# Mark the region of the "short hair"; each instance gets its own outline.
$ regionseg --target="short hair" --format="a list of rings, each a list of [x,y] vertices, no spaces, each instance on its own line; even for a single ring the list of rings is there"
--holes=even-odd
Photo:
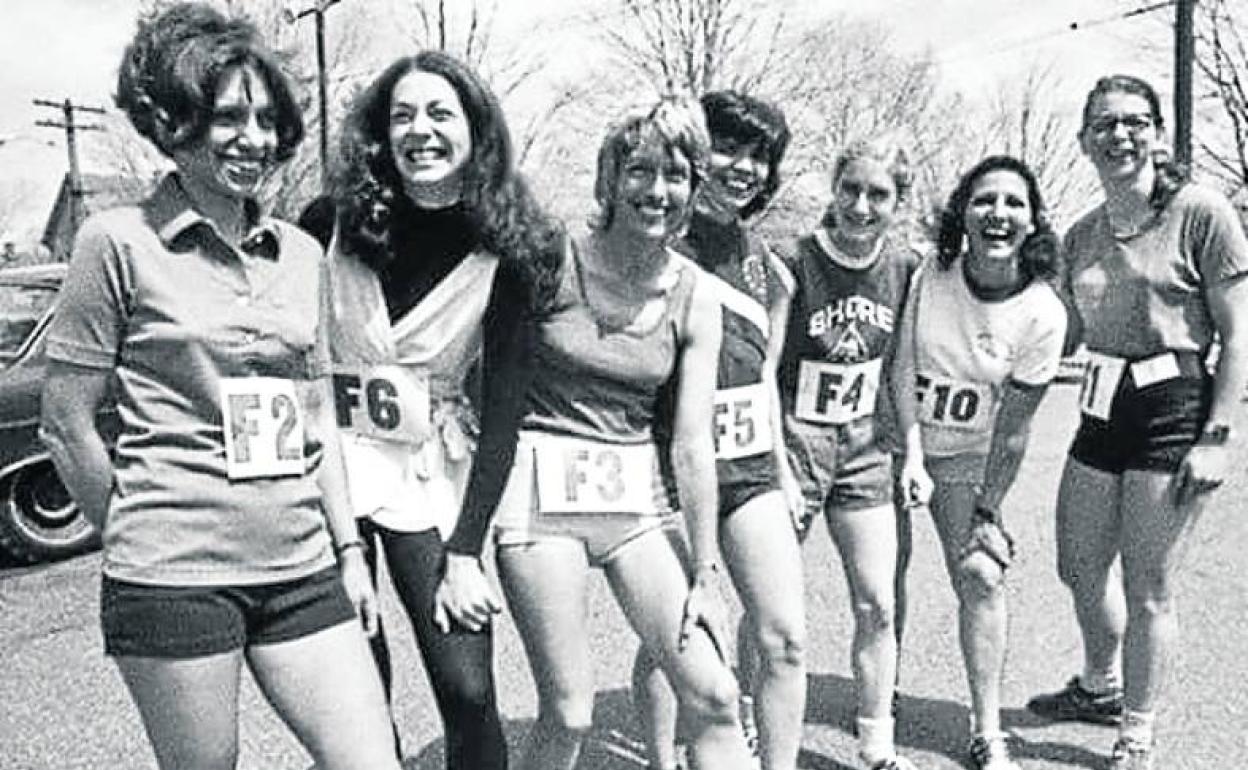
[[[244,19],[229,18],[202,2],[185,2],[140,17],[135,35],[125,50],[119,70],[115,103],[125,112],[135,129],[168,157],[177,149],[201,140],[209,127],[221,78],[227,71],[239,67],[254,67],[267,88],[276,108],[277,161],[290,159],[305,135],[302,115],[287,78],[253,25]]]
[[[1093,107],[1097,98],[1112,93],[1121,93],[1139,96],[1145,99],[1149,106],[1149,112],[1155,126],[1160,130],[1164,129],[1164,118],[1162,114],[1160,98],[1152,85],[1142,78],[1126,74],[1115,74],[1099,78],[1086,96],[1082,112],[1082,131],[1088,130],[1091,120]],[[1150,192],[1150,203],[1155,210],[1162,210],[1189,179],[1189,170],[1184,166],[1176,162],[1167,154],[1158,153],[1152,160],[1157,173],[1153,188]]]
[[[852,140],[843,147],[835,160],[831,177],[833,192],[841,176],[849,164],[858,160],[869,160],[879,163],[885,167],[893,183],[899,205],[907,200],[914,183],[915,174],[910,157],[899,137],[891,134]],[[823,226],[835,228],[837,212],[835,201],[831,201],[825,210],[820,222]]]
[[[962,254],[965,240],[965,215],[974,186],[979,179],[993,171],[1007,171],[1015,173],[1024,180],[1032,215],[1033,231],[1027,235],[1018,252],[1020,273],[1029,281],[1038,278],[1051,278],[1056,274],[1059,249],[1059,242],[1050,220],[1036,176],[1027,164],[1016,158],[1004,155],[992,155],[981,160],[960,178],[940,216],[940,225],[937,238],[937,262],[942,269],[949,269]]]
[[[700,100],[710,137],[727,137],[744,144],[759,144],[770,167],[761,191],[740,211],[741,218],[747,218],[765,207],[774,196],[781,182],[780,169],[791,135],[784,113],[776,106],[747,94],[729,90],[705,93]]]
[[[475,231],[472,235],[484,247],[517,269],[531,292],[530,309],[540,310],[551,300],[562,261],[564,237],[562,226],[545,214],[514,167],[513,147],[503,110],[488,84],[469,66],[446,52],[431,49],[398,59],[381,72],[351,104],[340,140],[340,156],[332,174],[331,186],[343,245],[376,270],[395,258],[391,238],[394,214],[407,194],[391,153],[389,134],[391,102],[395,87],[404,76],[417,71],[440,76],[453,88],[464,110],[473,146],[463,167],[461,202]]]
[[[669,151],[679,151],[690,164],[692,174],[691,183],[692,191],[696,191],[706,176],[708,165],[710,144],[702,111],[696,104],[678,97],[665,97],[647,110],[632,113],[608,130],[599,149],[594,192],[600,211],[593,225],[601,231],[611,227],[615,211],[615,197],[621,171],[628,157],[647,142],[657,139]],[[691,199],[686,216],[690,216],[693,208]]]

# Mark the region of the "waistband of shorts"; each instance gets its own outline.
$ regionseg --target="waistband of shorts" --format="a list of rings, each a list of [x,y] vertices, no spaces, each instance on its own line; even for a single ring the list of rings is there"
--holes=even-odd
[[[1149,363],[1167,357],[1173,357],[1177,364],[1180,377],[1187,379],[1201,379],[1207,377],[1209,373],[1205,365],[1204,356],[1197,351],[1183,350],[1166,350],[1161,352],[1137,357],[1124,357],[1098,351],[1089,351],[1089,352],[1120,359],[1124,361],[1128,367]]]

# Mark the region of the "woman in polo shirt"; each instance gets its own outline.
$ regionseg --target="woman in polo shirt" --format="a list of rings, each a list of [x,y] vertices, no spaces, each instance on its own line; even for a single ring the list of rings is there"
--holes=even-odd
[[[77,503],[105,535],[101,611],[105,648],[121,670],[161,768],[232,768],[236,762],[239,670],[245,661],[261,689],[321,768],[397,769],[382,691],[360,621],[375,623],[375,604],[348,503],[332,409],[320,248],[294,226],[259,215],[256,199],[261,185],[302,139],[303,127],[291,89],[252,25],[189,2],[143,18],[121,64],[116,100],[136,128],[177,166],[141,205],[104,212],[82,226],[49,339],[43,435]],[[122,429],[112,456],[93,422],[113,379]]]
[[[1231,471],[1228,449],[1248,369],[1248,243],[1235,208],[1220,194],[1190,182],[1165,158],[1159,97],[1148,83],[1134,76],[1116,75],[1099,79],[1085,101],[1080,142],[1100,179],[1106,199],[1067,231],[1065,280],[1090,357],[1080,400],[1081,424],[1071,447],[1059,490],[1057,524],[1059,573],[1072,593],[1084,642],[1085,670],[1062,691],[1032,699],[1030,709],[1057,718],[1122,722],[1111,765],[1118,770],[1143,770],[1153,765],[1153,718],[1178,628],[1171,592],[1186,544],[1205,504]],[[1222,351],[1211,375],[1205,363],[1216,335]],[[1110,566],[1121,556],[1122,584],[1110,583]]]
[[[393,584],[411,622],[446,729],[446,766],[452,770],[491,770],[507,767],[507,749],[494,695],[491,623],[461,624],[435,614],[435,594],[446,558],[444,541],[455,525],[472,459],[478,419],[468,397],[485,336],[492,353],[516,343],[515,329],[544,259],[556,267],[563,254],[563,231],[543,216],[513,168],[510,136],[500,105],[481,78],[461,62],[438,50],[401,58],[382,72],[355,103],[344,126],[343,161],[331,196],[338,223],[328,245],[333,286],[332,342],[338,415],[352,501],[374,565],[373,543],[380,542]],[[389,683],[391,661],[381,633],[372,642],[384,682]],[[506,387],[511,383],[492,377],[489,382]],[[495,392],[487,402],[508,398]]]

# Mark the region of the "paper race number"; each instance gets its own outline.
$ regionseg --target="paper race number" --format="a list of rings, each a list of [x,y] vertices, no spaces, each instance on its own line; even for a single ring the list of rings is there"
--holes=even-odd
[[[1089,352],[1079,400],[1081,412],[1103,421],[1108,421],[1116,392],[1126,367],[1126,360],[1094,352]]]
[[[334,372],[333,381],[337,424],[343,431],[382,440],[413,444],[420,444],[429,434],[430,395],[427,375],[394,365],[384,365],[362,369],[339,369]]]
[[[876,398],[879,387],[882,359],[877,358],[859,364],[844,364],[803,360],[800,365],[795,413],[798,418],[811,422],[826,424],[843,424],[874,413]]]
[[[916,374],[916,394],[919,410],[920,423],[971,430],[986,429],[985,421],[988,415],[991,396],[989,388],[981,384],[958,382],[943,377]]]
[[[656,505],[654,484],[657,477],[657,456],[653,445],[615,445],[567,437],[543,436],[534,443],[539,509],[545,514],[576,513],[622,513],[651,514],[659,512]]]
[[[734,459],[751,456],[771,451],[773,444],[770,420],[768,391],[762,383],[751,385],[717,390],[714,399],[714,438],[717,459]]]
[[[304,471],[304,418],[293,380],[265,377],[221,378],[220,385],[220,403],[223,421],[228,477],[234,480],[301,475]]]

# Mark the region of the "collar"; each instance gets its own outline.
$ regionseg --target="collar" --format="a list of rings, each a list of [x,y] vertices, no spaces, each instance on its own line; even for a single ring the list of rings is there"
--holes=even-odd
[[[814,233],[815,240],[832,262],[850,270],[864,270],[873,266],[881,254],[886,236],[882,236],[878,239],[871,252],[867,257],[863,258],[851,256],[835,245],[826,227],[820,226]]]
[[[177,172],[171,172],[162,178],[149,198],[148,215],[153,229],[166,247],[173,247],[176,241],[191,231],[205,228],[219,240],[226,243],[215,224],[197,210],[183,186]],[[245,215],[248,221],[254,223],[240,245],[244,252],[276,260],[280,251],[280,232],[273,219],[261,216],[259,206],[253,199],[245,202]]]

